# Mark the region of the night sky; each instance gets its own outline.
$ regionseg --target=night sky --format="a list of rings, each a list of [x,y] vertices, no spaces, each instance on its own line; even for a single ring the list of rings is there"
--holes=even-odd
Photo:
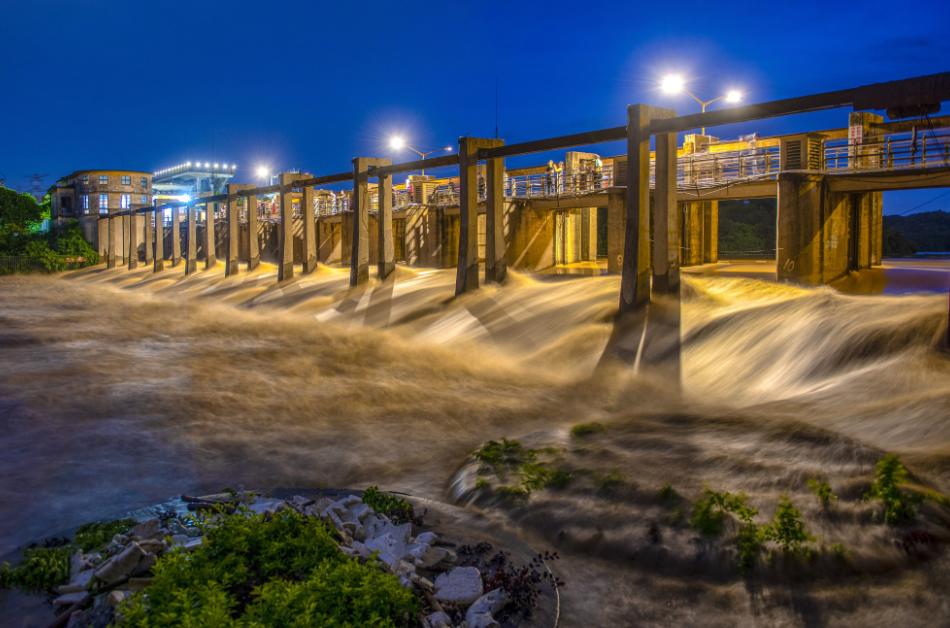
[[[252,180],[255,164],[324,174],[348,170],[353,155],[390,156],[385,139],[397,131],[422,150],[455,143],[459,135],[494,136],[497,105],[500,136],[511,142],[623,124],[626,103],[644,102],[673,107],[684,114],[698,109],[688,98],[660,95],[655,84],[666,71],[682,72],[697,95],[710,98],[733,86],[745,90],[749,103],[950,70],[950,1],[891,2],[753,2],[474,2],[143,2],[0,0],[0,124],[0,175],[14,188],[29,189],[31,173],[45,173],[44,187],[77,168],[123,168],[152,170],[193,159],[238,163],[238,180]],[[847,110],[715,129],[719,137],[846,126]],[[950,196],[939,189],[888,195],[886,211],[950,209]],[[621,152],[617,145],[602,148],[604,155]],[[544,155],[513,162],[539,163]]]

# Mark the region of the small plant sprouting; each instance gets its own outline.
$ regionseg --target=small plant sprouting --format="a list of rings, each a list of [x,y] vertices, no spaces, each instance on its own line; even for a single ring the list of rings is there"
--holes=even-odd
[[[669,504],[679,501],[680,497],[679,493],[670,484],[666,484],[659,489],[658,496],[661,502]]]
[[[579,439],[589,436],[593,434],[605,431],[605,426],[598,422],[591,422],[587,423],[583,423],[575,425],[571,428],[570,433],[571,437]]]
[[[794,554],[800,553],[806,543],[812,539],[807,530],[802,519],[801,513],[794,505],[787,496],[782,496],[779,501],[778,506],[771,523],[763,527],[763,538],[774,542],[780,546],[784,552]]]
[[[759,512],[747,503],[747,496],[742,493],[735,494],[725,491],[713,491],[709,489],[705,489],[703,497],[694,504],[693,512],[690,518],[690,526],[705,536],[716,536],[721,534],[726,513],[731,513],[743,523],[749,524]]]
[[[595,474],[594,479],[596,484],[597,492],[603,495],[614,495],[625,485],[625,477],[617,470],[612,470],[603,474]]]
[[[818,500],[822,510],[826,512],[830,510],[832,504],[839,499],[825,478],[813,478],[806,481],[807,485]]]
[[[392,494],[380,491],[377,486],[370,486],[363,492],[362,501],[378,513],[385,515],[395,523],[400,524],[412,521],[414,513],[412,505],[406,500]]]
[[[865,498],[876,499],[882,503],[882,520],[889,525],[896,525],[915,519],[917,512],[917,507],[921,499],[918,495],[901,490],[900,485],[905,483],[909,476],[907,469],[895,454],[887,454],[877,462],[875,470],[875,478]]]

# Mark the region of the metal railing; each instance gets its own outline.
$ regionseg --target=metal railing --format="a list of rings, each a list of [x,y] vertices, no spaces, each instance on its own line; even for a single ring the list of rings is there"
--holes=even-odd
[[[825,141],[823,155],[823,169],[834,171],[896,170],[912,168],[950,166],[950,129],[923,126],[911,131],[889,134],[878,140],[851,145],[846,138]]]

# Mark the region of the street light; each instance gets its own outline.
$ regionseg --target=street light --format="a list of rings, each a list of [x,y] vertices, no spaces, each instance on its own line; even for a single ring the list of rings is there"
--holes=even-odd
[[[259,165],[256,169],[256,175],[258,179],[267,180],[270,176],[270,172],[269,168],[265,165]]]
[[[390,136],[389,143],[390,149],[397,152],[405,148],[406,148],[415,153],[424,161],[427,156],[440,151],[438,150],[422,151],[412,146],[407,144],[405,138],[399,135]],[[441,149],[447,152],[452,152],[452,146],[446,146]],[[424,167],[421,171],[422,176],[425,176]]]
[[[688,95],[701,106],[702,113],[705,113],[708,106],[720,101],[724,101],[728,103],[737,103],[741,101],[743,96],[742,91],[735,89],[730,89],[724,94],[715,98],[707,100],[703,100],[687,89],[685,80],[680,74],[670,74],[665,76],[661,79],[660,86],[661,91],[667,94],[673,95],[684,93]],[[705,135],[705,127],[701,127],[701,134]]]

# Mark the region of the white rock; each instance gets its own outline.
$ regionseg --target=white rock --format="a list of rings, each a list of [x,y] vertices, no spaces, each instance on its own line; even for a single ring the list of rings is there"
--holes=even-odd
[[[81,550],[78,550],[70,556],[70,577],[75,578],[87,565]]]
[[[348,508],[347,513],[357,521],[362,522],[371,514],[375,512],[367,504],[360,502]]]
[[[63,594],[53,600],[53,604],[59,606],[71,606],[75,604],[83,604],[89,599],[90,595],[87,591],[82,591]]]
[[[420,533],[415,539],[415,542],[422,544],[431,545],[437,541],[438,537],[435,533],[428,531]]]
[[[250,511],[256,514],[274,514],[280,510],[288,507],[287,503],[283,500],[275,499],[259,499],[249,506]]]
[[[150,539],[161,535],[160,528],[160,521],[156,517],[139,523],[130,530],[129,535],[137,540]]]
[[[128,591],[120,590],[112,590],[106,597],[106,602],[109,606],[116,607],[130,595],[132,594]]]
[[[95,570],[95,574],[96,578],[110,585],[120,581],[128,577],[136,568],[145,553],[137,543],[132,541],[125,549],[108,560]]]
[[[439,611],[431,614],[425,617],[425,621],[430,628],[453,628],[453,625],[449,616],[445,612]]]
[[[415,563],[420,567],[427,569],[432,568],[446,560],[448,557],[448,550],[440,547],[428,547],[425,553],[421,556],[415,558]]]
[[[476,567],[455,567],[450,571],[439,575],[435,582],[435,597],[438,601],[447,602],[463,605],[467,605],[472,603],[482,596],[483,590],[483,585],[480,573]]]
[[[68,584],[62,585],[56,588],[57,593],[63,594],[83,591],[87,590],[94,574],[94,570],[88,569],[78,573]]]
[[[397,534],[391,533],[387,533],[378,537],[366,540],[365,544],[369,549],[389,554],[401,560],[408,555],[408,549],[404,539]]]
[[[502,589],[495,589],[477,599],[469,608],[466,613],[465,620],[470,628],[496,628],[500,625],[498,621],[494,619],[493,615],[502,609],[508,600],[507,593]]]

